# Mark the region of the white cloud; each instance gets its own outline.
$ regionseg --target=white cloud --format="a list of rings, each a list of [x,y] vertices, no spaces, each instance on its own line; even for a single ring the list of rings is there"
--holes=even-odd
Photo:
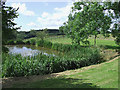
[[[49,17],[49,13],[45,12],[43,12],[41,16],[44,18],[47,17]]]
[[[68,3],[65,7],[59,8],[55,7],[57,8],[54,8],[54,10],[55,12],[51,14],[52,13],[44,12],[42,14],[40,18],[39,16],[37,20],[42,27],[40,28],[57,28],[58,29],[62,24],[63,26],[63,24],[67,19],[68,15],[70,14],[71,8],[73,4],[72,3]]]
[[[28,10],[25,3],[21,4],[22,3],[12,3],[11,6],[15,8],[18,8],[19,6],[19,8],[18,12],[24,15],[29,16],[34,16],[36,14],[32,11]]]
[[[31,22],[27,24],[27,27],[35,29],[40,29],[41,25],[37,24],[33,22]]]
[[[36,24],[32,22],[31,21],[30,23],[26,25],[30,26],[36,26]]]

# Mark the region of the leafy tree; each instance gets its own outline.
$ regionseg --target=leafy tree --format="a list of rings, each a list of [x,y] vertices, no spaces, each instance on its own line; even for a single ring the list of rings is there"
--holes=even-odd
[[[109,29],[112,22],[111,23],[111,19],[110,16],[106,15],[105,15],[104,11],[104,7],[101,3],[95,2],[75,2],[74,5],[74,7],[72,7],[72,13],[69,14],[67,23],[64,24],[64,33],[65,31],[67,35],[71,38],[72,38],[74,44],[75,43],[80,44],[80,42],[82,42],[86,44],[89,44],[89,41],[87,39],[90,37],[88,36],[94,35],[95,37],[94,43],[96,46],[96,39],[98,34],[101,33],[105,36],[108,36],[109,32]]]
[[[21,28],[19,27],[13,27],[17,24],[13,22],[16,17],[17,19],[18,15],[17,10],[19,9],[15,9],[12,7],[5,6],[5,2],[4,2],[1,0],[0,1],[0,5],[1,13],[0,14],[2,14],[2,51],[4,52],[8,52],[8,48],[7,48],[4,46],[3,46],[7,41],[12,39],[15,38],[16,38],[16,30],[19,29]]]
[[[60,26],[59,29],[59,31],[62,35],[64,33],[63,29],[64,31],[64,26]]]
[[[14,9],[13,7],[5,6],[5,3],[2,3],[2,1],[0,1],[1,2],[2,10],[2,44],[4,45],[7,41],[11,39],[16,38],[16,30],[21,28],[19,27],[15,27],[16,23],[13,22],[16,17],[17,19],[18,15],[17,10],[19,9]]]
[[[15,39],[20,40],[26,39],[24,38],[27,36],[24,31],[19,31],[21,32],[17,32],[17,38]]]
[[[36,31],[33,29],[31,29],[29,35],[29,37],[35,37],[36,35]]]
[[[111,9],[113,12],[113,14],[110,14],[110,15],[113,20],[113,29],[112,27],[111,32],[113,36],[114,37],[115,37],[116,44],[117,43],[120,47],[120,1],[118,2],[109,2],[104,4],[106,5],[103,5],[107,8],[106,9],[110,11]]]
[[[49,29],[46,28],[44,29],[42,30],[44,31],[39,31],[37,34],[37,38],[43,40],[44,40],[44,38],[48,36],[47,30]]]

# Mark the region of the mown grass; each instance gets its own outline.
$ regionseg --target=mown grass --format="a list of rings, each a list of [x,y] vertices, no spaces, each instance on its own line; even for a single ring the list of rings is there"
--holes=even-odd
[[[56,35],[56,37],[52,37],[46,38],[46,40],[51,41],[53,43],[57,43],[68,44],[72,44],[72,40],[69,38],[65,36],[63,37],[64,36],[59,37],[61,36],[57,37]],[[98,38],[97,39],[97,44],[98,46],[103,45],[108,45],[117,46],[113,38],[107,38],[105,39],[104,37],[104,40],[102,36],[102,38],[100,37]],[[88,39],[90,41],[90,45],[94,45],[94,39],[92,37]]]
[[[90,66],[79,69],[74,70],[70,70],[68,73],[67,71],[65,72],[67,75],[62,74],[64,75],[57,77],[49,78],[45,80],[36,81],[28,83],[16,84],[15,84],[11,87],[15,88],[19,88],[17,87],[24,88],[118,88],[118,59],[116,60],[111,61],[113,62],[107,62],[97,65]],[[120,58],[119,59],[120,61]]]
[[[105,38],[101,35],[98,35],[96,42],[97,42],[96,45],[99,46],[103,46],[107,48],[108,49],[117,49],[118,47],[118,46],[115,42],[113,37],[112,36]],[[69,44],[72,44],[72,40],[66,36],[60,35],[62,36],[49,36],[46,38],[44,39],[53,43]],[[90,45],[94,45],[94,36],[91,36],[88,40],[90,41]],[[33,38],[32,38],[24,40],[25,41],[32,39],[38,40],[35,38],[37,37]],[[85,45],[81,43],[82,47],[83,46]]]

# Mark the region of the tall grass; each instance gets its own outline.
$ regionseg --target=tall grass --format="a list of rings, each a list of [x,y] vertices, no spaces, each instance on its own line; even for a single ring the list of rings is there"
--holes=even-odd
[[[33,75],[46,74],[50,73],[63,71],[65,70],[74,69],[89,65],[94,64],[96,64],[102,62],[102,59],[100,53],[98,49],[88,48],[82,48],[78,49],[69,51],[70,52],[65,54],[67,55],[60,57],[48,56],[41,54],[36,55],[38,56],[28,57],[30,56],[26,57],[22,57],[21,55],[11,55],[3,53],[2,60],[3,58],[2,71],[3,71],[2,73],[2,77],[6,77],[17,76],[15,77],[22,76],[26,76]]]
[[[15,77],[22,76],[37,75],[42,74],[46,74],[50,73],[63,71],[65,70],[74,69],[89,65],[94,64],[95,64],[99,63],[103,61],[102,57],[100,53],[100,50],[96,48],[95,49],[93,48],[88,47],[84,48],[80,46],[72,45],[69,44],[69,45],[57,43],[52,43],[48,41],[42,40],[37,40],[37,41],[34,39],[30,39],[30,41],[27,41],[23,44],[30,44],[38,46],[50,48],[56,50],[63,52],[64,52],[65,55],[61,57],[62,56],[53,57],[55,56],[48,56],[41,54],[35,55],[37,56],[29,57],[23,57],[20,55],[11,55],[4,53],[3,52],[2,60],[3,58],[2,67],[3,72],[2,73],[2,77],[6,77],[17,76]]]

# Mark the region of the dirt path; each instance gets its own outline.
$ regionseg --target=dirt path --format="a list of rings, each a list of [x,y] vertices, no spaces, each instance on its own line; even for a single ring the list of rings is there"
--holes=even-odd
[[[47,75],[36,75],[24,77],[12,77],[0,79],[0,85],[1,83],[3,88],[8,88],[12,87],[13,84],[22,83],[32,82],[37,81],[44,80],[50,78],[52,78],[64,75],[71,75],[76,73],[81,72],[88,69],[97,67],[103,64],[111,62],[119,58],[120,58],[120,56],[117,57],[107,62],[95,65],[93,65],[89,66],[74,70],[70,70],[62,72],[49,74]]]

